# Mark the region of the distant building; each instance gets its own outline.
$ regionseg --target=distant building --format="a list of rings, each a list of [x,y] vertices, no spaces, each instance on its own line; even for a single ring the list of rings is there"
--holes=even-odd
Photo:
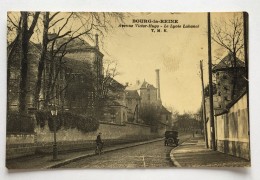
[[[174,125],[173,124],[172,119],[172,113],[169,111],[162,105],[160,108],[160,118],[161,116],[160,122],[166,125],[170,128],[170,126]]]
[[[141,105],[150,104],[156,105],[160,106],[161,104],[157,97],[157,88],[156,88],[151,84],[145,81],[145,80],[141,83],[138,79],[134,85],[126,87],[126,90],[129,91],[136,91],[140,97],[141,103]]]
[[[127,111],[128,113],[128,121],[131,122],[140,122],[139,113],[139,112],[141,105],[141,99],[140,95],[139,95],[137,90],[126,90],[126,105],[128,109]]]
[[[172,121],[172,113],[165,108],[162,104],[161,98],[160,95],[160,84],[159,71],[160,70],[156,69],[156,75],[157,87],[149,83],[145,80],[141,83],[140,80],[136,81],[136,84],[132,85],[126,87],[127,98],[128,116],[130,121],[134,121],[136,122],[140,121],[138,113],[140,108],[149,105],[155,106],[158,110],[160,117],[161,118],[157,120],[164,125],[171,126],[172,126],[173,122]]]
[[[112,78],[110,78],[106,81],[108,85],[107,88],[107,94],[104,101],[104,115],[102,119],[102,121],[112,123],[119,124],[123,124],[128,121],[128,110],[126,100],[126,96],[125,86],[120,83],[114,79]]]

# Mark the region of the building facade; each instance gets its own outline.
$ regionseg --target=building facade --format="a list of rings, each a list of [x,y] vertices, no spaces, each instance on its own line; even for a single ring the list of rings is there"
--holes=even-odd
[[[219,64],[218,64],[213,68],[213,72],[216,78],[216,93],[213,97],[214,115],[215,142],[212,141],[211,132],[210,115],[209,108],[209,100],[208,96],[205,100],[206,104],[206,125],[207,129],[208,143],[211,148],[213,142],[215,144],[218,151],[240,157],[247,159],[250,159],[249,119],[248,110],[248,97],[246,87],[248,82],[245,78],[246,72],[244,62],[237,58],[237,64],[236,69],[233,65],[233,58],[231,54],[229,54],[221,60]]]

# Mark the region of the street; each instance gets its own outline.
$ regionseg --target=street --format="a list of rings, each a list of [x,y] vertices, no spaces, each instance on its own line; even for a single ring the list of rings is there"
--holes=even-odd
[[[66,165],[60,168],[145,168],[166,167],[173,167],[173,163],[171,162],[170,155],[170,151],[175,147],[164,146],[164,141],[155,142],[138,146],[115,151],[109,152],[99,155],[86,158]]]

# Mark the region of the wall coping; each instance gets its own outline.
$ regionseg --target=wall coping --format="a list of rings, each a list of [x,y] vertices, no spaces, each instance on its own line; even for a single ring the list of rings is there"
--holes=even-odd
[[[34,136],[35,134],[21,133],[10,133],[6,134],[6,137],[19,137],[30,136]]]
[[[139,126],[150,127],[149,125],[139,123],[131,122],[126,122],[126,124],[130,124]]]
[[[118,126],[127,126],[125,124],[121,124],[109,122],[103,121],[99,121],[100,124],[104,124]]]

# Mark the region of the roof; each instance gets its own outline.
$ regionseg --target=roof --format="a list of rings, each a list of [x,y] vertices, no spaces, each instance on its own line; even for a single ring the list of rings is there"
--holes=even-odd
[[[118,91],[116,92],[120,91],[124,91],[125,90],[125,86],[117,81],[113,78],[109,77],[107,77],[107,80],[106,78],[105,83],[109,85],[108,88],[112,91]]]
[[[137,91],[138,90],[126,90],[126,98],[133,99],[141,99]]]
[[[164,114],[173,114],[169,111],[162,105],[161,108],[161,112],[159,113]]]
[[[63,62],[64,62],[65,67],[72,69],[74,73],[88,74],[86,73],[90,72],[91,66],[91,64],[87,61],[77,61],[79,60],[69,58],[65,56],[62,61]]]
[[[93,46],[92,46],[84,40],[80,38],[76,38],[72,40],[67,44],[66,49],[66,51],[79,50],[85,50],[87,48],[93,48]],[[70,37],[65,37],[63,38],[57,39],[56,42],[57,47],[59,47],[63,44],[67,42],[72,38]],[[54,33],[53,34],[49,34],[48,36],[50,39],[55,37],[56,36],[58,35]]]
[[[156,88],[151,84],[150,84],[144,80],[143,83],[140,83],[140,81],[137,81],[137,83],[133,85],[128,86],[127,85],[126,90],[132,90],[147,89],[158,89]]]
[[[215,70],[215,72],[220,70],[224,70],[230,68],[235,68],[233,67],[234,59],[231,53],[230,53],[222,59],[213,69],[214,72]],[[238,68],[245,67],[245,63],[238,58],[236,58],[236,67]]]
[[[143,84],[142,84],[140,89],[146,88],[149,89],[157,89],[151,84],[150,84],[144,80]]]

